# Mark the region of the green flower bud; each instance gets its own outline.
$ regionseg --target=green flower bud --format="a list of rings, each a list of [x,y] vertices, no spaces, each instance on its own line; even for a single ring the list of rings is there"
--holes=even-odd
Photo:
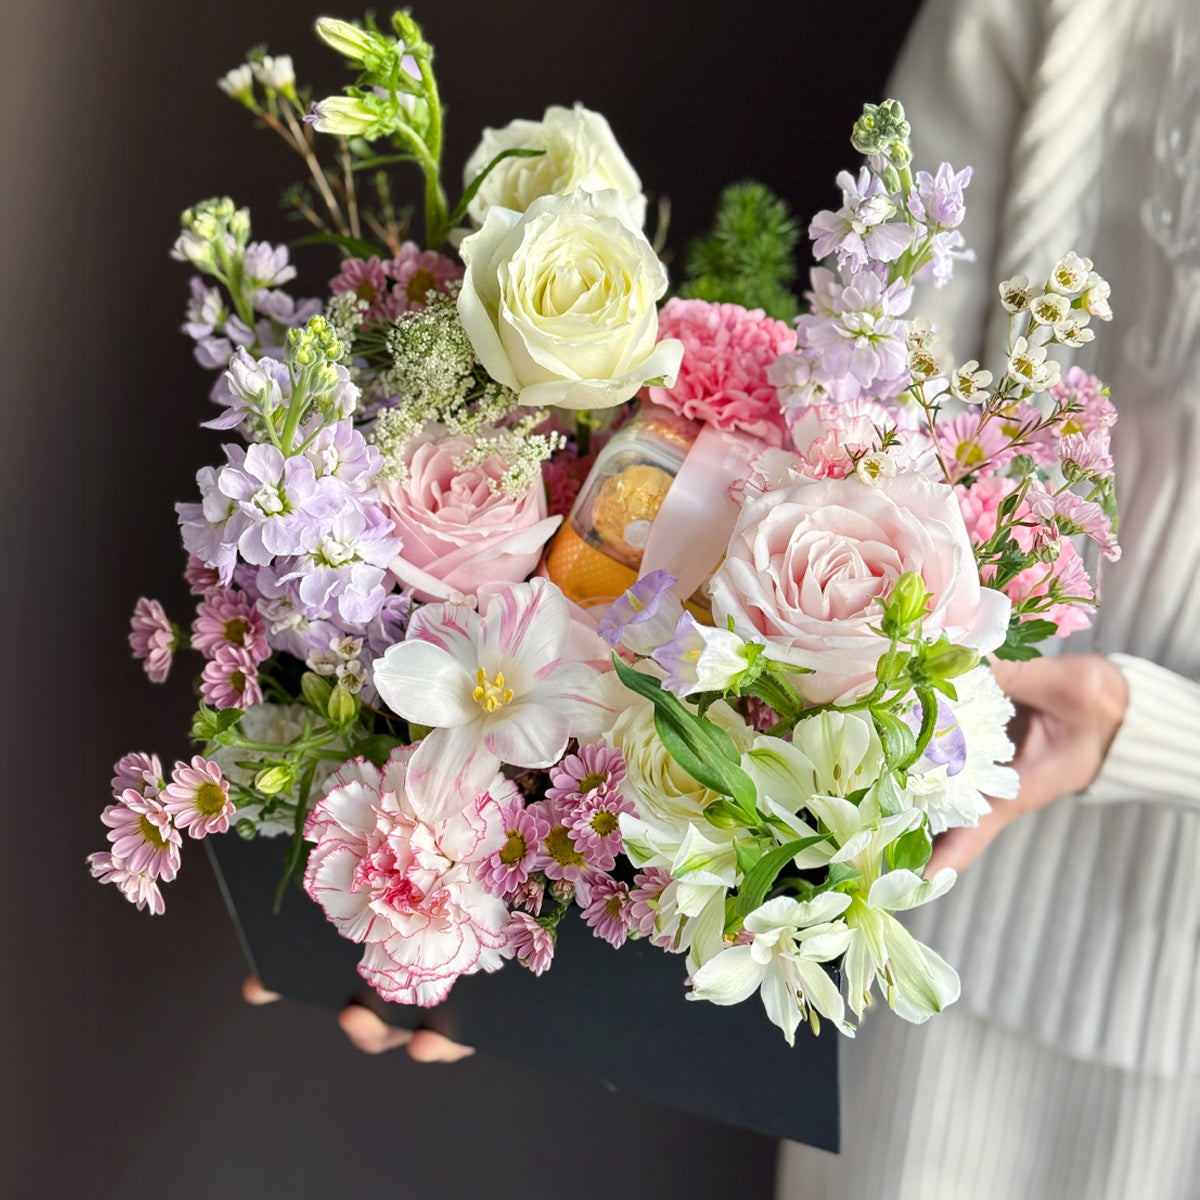
[[[348,59],[362,65],[368,56],[378,55],[381,49],[386,49],[386,45],[379,35],[370,33],[346,21],[335,18],[321,17],[315,23],[315,32],[325,43]]]
[[[259,771],[254,780],[254,787],[265,795],[270,795],[289,790],[293,783],[295,778],[294,768],[288,763],[276,763]]]
[[[312,672],[305,672],[302,676],[300,681],[301,691],[306,702],[322,716],[326,715],[332,687],[328,680]]]
[[[974,668],[980,662],[980,654],[978,650],[950,643],[944,635],[936,643],[923,647],[919,657],[921,667],[927,677],[934,679],[951,679]]]
[[[328,704],[328,715],[331,722],[337,726],[345,726],[355,719],[358,710],[358,706],[355,699],[346,688],[339,684],[332,689]]]
[[[908,161],[899,161],[894,155],[895,144],[905,144],[910,136],[911,128],[905,117],[903,107],[896,99],[887,99],[880,105],[865,104],[861,115],[855,123],[851,136],[851,142],[856,151],[865,155],[880,155],[890,158],[896,166],[906,166]],[[911,153],[907,159],[911,162]]]
[[[896,581],[884,605],[885,613],[882,625],[884,632],[889,636],[899,636],[924,617],[930,596],[919,573],[915,572],[905,572]]]
[[[316,131],[349,137],[363,135],[374,129],[376,137],[382,131],[379,127],[381,115],[368,106],[361,98],[349,96],[334,96],[313,104],[313,127]]]
[[[900,678],[909,659],[909,652],[901,646],[896,646],[883,655],[877,664],[876,677],[879,682],[886,683]]]
[[[235,828],[238,836],[247,841],[253,840],[257,835],[257,828],[252,820],[248,818],[242,818],[236,822]]]

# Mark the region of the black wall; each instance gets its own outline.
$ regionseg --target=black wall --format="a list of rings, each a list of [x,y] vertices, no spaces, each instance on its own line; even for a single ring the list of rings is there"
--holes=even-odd
[[[244,964],[203,853],[189,846],[180,878],[166,889],[167,915],[153,920],[87,878],[84,855],[106,845],[99,819],[113,759],[135,747],[182,757],[192,700],[184,678],[155,691],[126,653],[127,616],[137,595],[156,596],[187,619],[173,501],[192,498],[195,468],[216,458],[216,437],[198,432],[208,384],[179,332],[188,271],[167,259],[180,209],[204,196],[227,192],[252,207],[258,237],[292,236],[275,203],[300,164],[212,85],[256,41],[294,55],[301,77],[335,91],[342,69],[310,34],[314,2],[8,1],[4,7],[0,330],[3,625],[4,877],[0,1193],[15,1197],[151,1198],[393,1196],[514,1197],[542,1184],[575,1197],[769,1196],[771,1143],[479,1057],[451,1068],[417,1067],[401,1054],[371,1060],[351,1050],[329,1014],[288,1003],[252,1010],[238,998]],[[578,99],[604,112],[649,189],[672,197],[674,248],[705,227],[721,185],[752,174],[787,196],[803,216],[836,200],[832,175],[853,160],[845,135],[863,100],[877,99],[914,4],[837,5],[748,1],[713,15],[685,0],[610,0],[602,5],[444,0],[415,8],[435,46],[449,117],[448,164],[456,171],[482,128]],[[300,260],[313,295],[332,271],[328,259],[311,252]]]

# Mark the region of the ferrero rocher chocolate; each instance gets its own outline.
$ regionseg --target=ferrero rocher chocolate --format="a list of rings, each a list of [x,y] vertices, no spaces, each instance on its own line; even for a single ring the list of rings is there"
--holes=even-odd
[[[605,480],[598,491],[592,511],[592,526],[604,551],[623,563],[635,569],[639,567],[653,520],[657,515],[673,479],[672,475],[657,466],[643,463],[628,467]]]

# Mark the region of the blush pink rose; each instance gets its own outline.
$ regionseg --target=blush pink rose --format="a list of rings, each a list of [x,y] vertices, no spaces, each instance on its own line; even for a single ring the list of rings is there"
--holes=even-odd
[[[457,466],[474,445],[467,436],[424,434],[410,441],[403,454],[408,477],[403,481],[381,481],[377,489],[386,514],[395,524],[395,533],[402,538],[403,552],[389,565],[393,575],[422,601],[444,601],[456,594],[473,598],[484,584],[522,581],[536,568],[543,547],[562,520],[561,516],[547,517],[545,491],[540,481],[513,499],[490,485],[503,477],[505,466],[496,456],[473,466]]]
[[[944,630],[952,641],[987,653],[1005,640],[1011,602],[1001,593],[981,586],[971,546],[953,489],[914,473],[903,473],[868,485],[856,477],[797,482],[746,501],[729,544],[727,556],[711,581],[714,618],[719,629],[732,617],[736,631],[748,640],[763,640],[771,657],[815,672],[795,677],[803,696],[816,703],[858,698],[873,686],[876,663],[889,643],[869,627],[878,625],[881,611],[875,599],[885,596],[901,573],[918,572],[932,597],[924,629],[927,636]]]
[[[677,338],[684,344],[684,357],[673,388],[650,387],[649,399],[691,419],[702,420],[722,430],[741,430],[777,447],[785,443],[787,431],[777,390],[767,377],[767,369],[780,355],[796,349],[797,333],[786,323],[766,316],[761,309],[749,310],[732,303],[721,304],[676,298],[669,301],[659,313],[659,338]]]

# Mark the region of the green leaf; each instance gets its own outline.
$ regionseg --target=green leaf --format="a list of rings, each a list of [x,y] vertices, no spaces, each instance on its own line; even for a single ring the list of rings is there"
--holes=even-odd
[[[405,744],[402,740],[385,734],[374,734],[362,738],[352,743],[347,756],[352,758],[365,757],[377,767],[383,767],[394,750]]]
[[[883,747],[887,767],[894,768],[907,761],[915,749],[916,740],[908,724],[901,718],[895,714],[885,710],[872,708],[870,714]]]
[[[190,737],[197,742],[205,742],[214,740],[235,725],[244,714],[244,710],[234,707],[215,710],[202,701],[195,715]]]
[[[366,259],[372,256],[390,257],[389,252],[381,249],[370,242],[360,238],[356,238],[331,232],[316,232],[294,240],[289,244],[293,247],[315,244],[328,244],[335,245],[346,251],[354,257]]]
[[[921,723],[913,748],[909,756],[896,765],[896,769],[906,770],[917,762],[932,738],[936,728],[939,712],[937,699],[933,688],[927,685],[919,684],[914,689],[921,706]]]
[[[1019,615],[1015,613],[1010,621],[1007,638],[1004,644],[992,652],[997,659],[1016,661],[1025,661],[1041,656],[1041,651],[1036,647],[1038,643],[1054,635],[1058,627],[1051,621],[1040,619],[1020,620]]]
[[[483,182],[496,166],[505,159],[514,157],[527,158],[545,155],[544,150],[510,148],[499,153],[491,161],[474,179],[464,192],[462,197],[448,218],[449,226],[457,225],[464,215]]]
[[[751,870],[747,871],[744,879],[738,891],[738,911],[744,918],[759,907],[781,871],[795,856],[811,846],[825,839],[822,834],[786,843],[763,855]]]
[[[352,171],[361,171],[406,162],[418,162],[417,158],[413,154],[403,153],[373,156],[355,161],[352,165]]]
[[[304,830],[308,813],[308,802],[317,763],[315,759],[309,762],[302,777],[296,806],[293,838],[285,862],[284,873],[277,887],[274,899],[273,910],[278,915],[287,886],[305,859],[305,849]]]
[[[714,791],[733,798],[750,824],[757,821],[757,794],[753,782],[740,766],[740,753],[735,742],[727,732],[706,719],[696,716],[673,694],[662,689],[660,681],[630,667],[614,654],[613,661],[617,674],[626,687],[652,702],[655,707],[655,727],[665,747],[678,764],[698,782]]]
[[[892,773],[888,770],[879,779],[875,785],[875,794],[880,809],[881,815],[885,817],[896,815],[903,810],[900,798],[896,790]]]
[[[889,869],[898,870],[908,870],[920,874],[931,856],[932,842],[926,817],[919,826],[904,834],[889,845],[886,850],[886,856]]]
[[[734,846],[735,858],[738,870],[744,875],[748,874],[762,858],[765,846],[771,843],[760,839],[752,842],[735,841]]]
[[[827,879],[827,890],[834,890],[856,881],[861,878],[861,870],[847,863],[830,863]]]

